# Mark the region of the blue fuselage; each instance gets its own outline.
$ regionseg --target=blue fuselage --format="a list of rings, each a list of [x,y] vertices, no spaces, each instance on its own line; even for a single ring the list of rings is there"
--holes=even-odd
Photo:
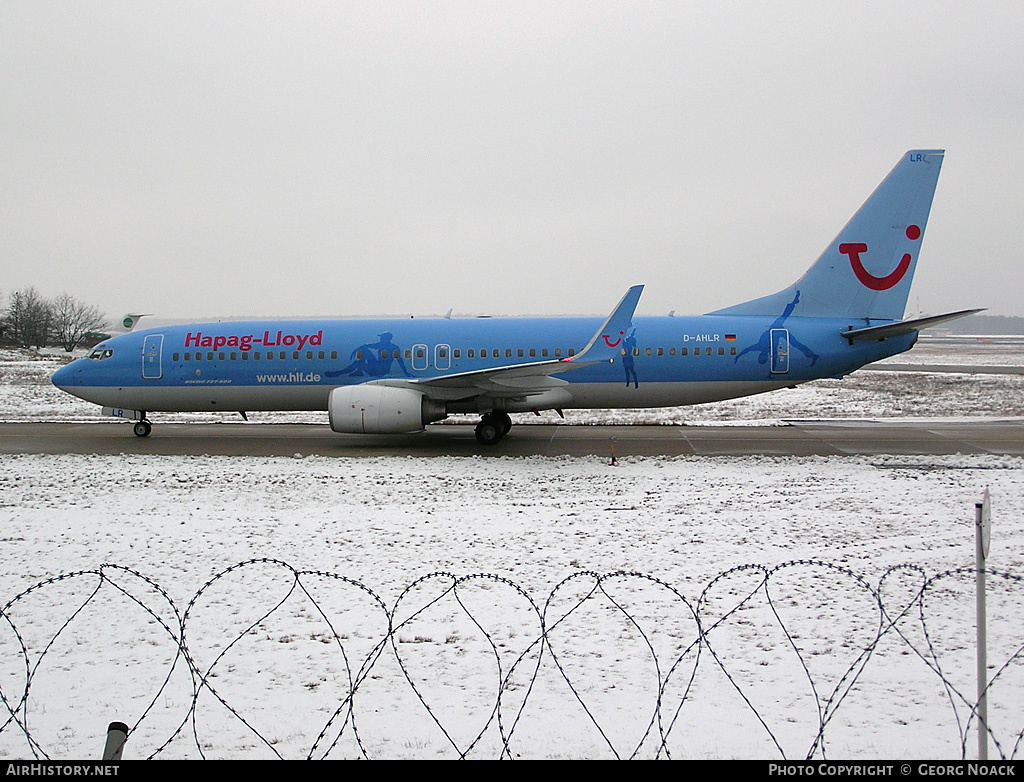
[[[167,326],[119,335],[99,344],[90,355],[59,370],[52,379],[59,388],[100,405],[149,411],[282,410],[325,410],[331,388],[382,381],[420,381],[457,374],[572,357],[581,351],[601,325],[601,318],[577,317],[537,318],[447,318],[415,319],[247,321]],[[850,342],[840,332],[865,326],[865,321],[826,318],[708,315],[693,317],[634,317],[631,330],[608,340],[615,357],[571,371],[547,374],[568,384],[556,404],[511,401],[505,409],[643,407],[687,405],[749,395],[825,377],[840,377],[868,363],[910,349],[917,333],[875,341]],[[448,412],[477,412],[476,394],[448,392]]]

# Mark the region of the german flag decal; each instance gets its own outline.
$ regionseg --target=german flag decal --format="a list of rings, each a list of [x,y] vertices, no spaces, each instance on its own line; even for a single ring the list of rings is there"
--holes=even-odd
[[[726,334],[725,337],[725,341],[729,342],[733,342],[736,341],[736,335],[734,334]]]

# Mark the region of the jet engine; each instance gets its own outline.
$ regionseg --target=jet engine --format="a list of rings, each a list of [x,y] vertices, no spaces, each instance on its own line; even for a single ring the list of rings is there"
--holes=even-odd
[[[423,430],[426,424],[443,419],[448,415],[444,403],[427,398],[422,392],[410,389],[371,384],[353,386],[343,386],[332,389],[328,401],[329,420],[333,431],[341,433],[358,433],[375,434],[416,432]]]

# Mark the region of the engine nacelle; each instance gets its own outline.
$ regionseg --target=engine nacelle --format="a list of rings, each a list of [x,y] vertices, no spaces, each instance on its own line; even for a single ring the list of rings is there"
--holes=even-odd
[[[379,385],[367,384],[363,385],[335,387],[330,393],[328,403],[330,425],[333,431],[341,433],[359,433],[374,434],[415,432],[423,430],[426,424],[445,418],[447,413],[444,403],[429,399],[423,393],[416,390]]]

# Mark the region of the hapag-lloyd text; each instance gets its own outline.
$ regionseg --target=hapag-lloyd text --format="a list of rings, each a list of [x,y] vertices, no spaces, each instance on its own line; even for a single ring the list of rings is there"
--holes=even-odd
[[[185,338],[184,348],[209,348],[215,350],[226,347],[247,351],[252,350],[254,345],[265,347],[294,347],[299,350],[307,346],[322,346],[322,329],[314,333],[300,334],[288,334],[279,330],[274,334],[266,330],[262,336],[257,336],[252,334],[240,335],[221,335],[215,336],[205,335],[201,332],[188,332]]]

